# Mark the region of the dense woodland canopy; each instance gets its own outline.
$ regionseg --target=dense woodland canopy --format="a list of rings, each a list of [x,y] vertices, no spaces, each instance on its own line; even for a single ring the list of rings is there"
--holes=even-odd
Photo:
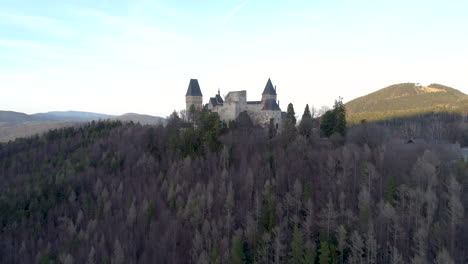
[[[254,127],[246,114],[226,127],[215,113],[203,112],[191,116],[195,125],[183,122],[175,112],[169,119],[167,126],[152,127],[116,122],[100,122],[77,128],[54,130],[43,136],[17,140],[0,146],[0,263],[307,263],[468,263],[468,166],[448,144],[400,144],[392,140],[392,136],[416,135],[424,123],[418,119],[397,121],[379,124],[365,123],[348,129],[344,136],[334,132],[329,139],[320,138],[318,121],[307,108],[299,122],[288,120],[289,124],[282,132]],[[428,138],[453,141],[466,138],[466,122],[463,118],[438,116],[441,123]]]

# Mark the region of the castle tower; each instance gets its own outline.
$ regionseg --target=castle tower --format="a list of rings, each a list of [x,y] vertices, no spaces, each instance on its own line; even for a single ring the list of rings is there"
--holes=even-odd
[[[269,99],[273,99],[275,102],[277,99],[277,95],[276,90],[273,86],[270,78],[269,78],[266,85],[264,90],[262,94],[262,104],[266,104],[264,103]]]
[[[197,79],[191,79],[187,90],[186,97],[186,111],[189,111],[191,105],[194,105],[197,110],[201,110],[202,108],[203,102],[202,93]]]

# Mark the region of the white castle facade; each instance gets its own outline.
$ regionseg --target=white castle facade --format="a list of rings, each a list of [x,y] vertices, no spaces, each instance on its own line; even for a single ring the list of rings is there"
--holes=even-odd
[[[211,97],[206,105],[203,105],[203,96],[197,79],[191,79],[189,85],[186,95],[186,110],[188,111],[192,104],[197,109],[205,108],[211,111],[218,113],[221,119],[227,122],[234,120],[238,117],[241,112],[246,112],[254,124],[264,127],[268,127],[272,121],[277,128],[282,124],[285,114],[285,113],[281,111],[277,99],[276,86],[275,88],[269,78],[263,92],[261,101],[247,101],[247,93],[245,90],[239,91],[232,91],[227,94],[224,99],[220,95],[219,90],[217,95]]]

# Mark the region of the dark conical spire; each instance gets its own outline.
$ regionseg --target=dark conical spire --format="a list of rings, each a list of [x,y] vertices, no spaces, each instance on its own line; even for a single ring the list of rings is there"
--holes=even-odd
[[[191,79],[187,90],[186,96],[202,96],[201,90],[197,79]]]
[[[269,78],[264,90],[262,94],[263,95],[267,95],[265,94],[272,95],[276,95],[276,91],[272,84],[271,79]]]

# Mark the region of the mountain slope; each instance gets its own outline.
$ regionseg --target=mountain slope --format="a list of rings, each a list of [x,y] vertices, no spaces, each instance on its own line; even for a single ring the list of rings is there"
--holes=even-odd
[[[155,116],[145,115],[132,113],[128,113],[123,115],[111,118],[111,120],[118,120],[124,122],[130,122],[139,123],[142,125],[154,125],[165,124],[165,119],[161,117]]]
[[[348,140],[334,146],[299,136],[290,143],[280,136],[271,138],[262,128],[231,128],[218,137],[217,126],[207,118],[196,128],[187,129],[177,125],[156,128],[120,122],[95,122],[76,129],[70,128],[53,131],[41,136],[0,145],[0,263],[168,263],[175,264],[198,263],[273,263],[281,257],[281,263],[315,263],[315,256],[321,256],[324,248],[345,263],[357,263],[348,252],[363,251],[366,245],[371,244],[375,263],[390,264],[388,244],[406,263],[421,256],[414,250],[420,240],[420,230],[432,229],[424,235],[427,241],[438,241],[426,244],[424,263],[433,263],[440,248],[453,248],[449,253],[442,251],[444,256],[454,260],[446,263],[465,263],[468,246],[468,222],[462,211],[468,211],[468,167],[456,160],[456,150],[439,144],[423,146],[397,143],[381,138],[370,145],[358,145]],[[454,204],[460,213],[454,222],[447,217],[447,208]],[[213,151],[208,143],[213,137],[221,144],[217,151]],[[394,243],[394,226],[398,226],[398,240],[405,243]],[[367,171],[377,177],[363,177],[363,171]],[[424,190],[431,185],[429,201]]]
[[[6,142],[17,139],[15,138],[29,137],[38,134],[40,135],[50,130],[66,127],[72,127],[81,126],[93,120],[106,120],[104,119],[117,120],[123,122],[130,122],[139,123],[142,125],[165,125],[166,120],[161,117],[147,115],[143,115],[130,113],[119,116],[115,116],[96,113],[72,111],[61,112],[59,111],[35,114],[30,115],[22,113],[9,111],[0,111],[0,142]]]
[[[52,121],[89,121],[103,119],[108,119],[113,117],[115,116],[109,115],[89,112],[71,111],[52,111],[52,112],[32,114],[31,116]]]
[[[468,108],[468,95],[449,87],[438,84],[432,84],[428,86],[420,86],[413,83],[403,83],[394,85],[387,87],[365,96],[354,99],[346,104],[348,119],[351,123],[358,122],[363,119],[370,121],[381,120],[397,117],[401,117],[430,112],[453,112],[466,113]]]
[[[0,123],[5,123],[16,124],[20,123],[38,121],[43,119],[39,117],[36,117],[23,113],[11,111],[0,111]]]

